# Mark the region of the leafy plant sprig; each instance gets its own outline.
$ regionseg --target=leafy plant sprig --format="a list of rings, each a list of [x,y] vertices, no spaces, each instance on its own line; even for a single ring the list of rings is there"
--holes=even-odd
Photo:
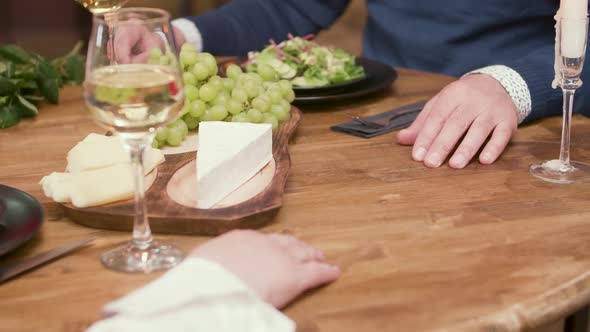
[[[0,46],[0,128],[5,128],[15,125],[24,117],[33,117],[37,115],[39,103],[45,100],[56,105],[59,100],[59,89],[65,84],[81,84],[84,79],[84,58],[80,53],[83,44],[79,41],[74,48],[67,54],[50,62],[41,56],[25,50],[18,46],[10,44]]]

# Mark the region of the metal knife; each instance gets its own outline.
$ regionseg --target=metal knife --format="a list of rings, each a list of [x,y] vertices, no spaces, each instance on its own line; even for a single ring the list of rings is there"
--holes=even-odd
[[[25,258],[13,263],[0,266],[0,284],[22,273],[49,262],[89,243],[95,240],[97,238],[89,238],[65,245],[28,258]]]

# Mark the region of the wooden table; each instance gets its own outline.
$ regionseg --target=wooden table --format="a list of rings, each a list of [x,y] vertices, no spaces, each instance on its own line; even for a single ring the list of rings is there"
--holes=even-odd
[[[333,106],[305,107],[306,113],[291,148],[293,167],[288,181],[284,206],[267,232],[287,230],[326,251],[329,259],[342,267],[344,274],[338,282],[302,297],[287,309],[286,313],[297,321],[300,331],[351,331],[515,331],[539,326],[572,313],[590,301],[590,184],[552,185],[532,178],[528,173],[528,165],[536,161],[556,157],[559,149],[560,118],[549,119],[521,129],[499,161],[489,167],[474,163],[462,170],[428,169],[410,159],[410,147],[397,145],[394,133],[367,140],[329,131],[328,126],[348,120],[344,112],[367,115],[428,98],[453,79],[445,77],[403,70],[391,92],[364,100]],[[84,228],[64,218],[60,208],[42,195],[38,182],[42,176],[65,167],[65,152],[92,130],[99,130],[86,115],[78,87],[62,90],[61,105],[43,107],[40,116],[0,132],[0,182],[30,192],[45,205],[46,221],[39,235],[27,245],[7,257],[5,261],[37,253],[94,234],[100,238],[92,246],[0,286],[0,331],[79,331],[98,317],[102,306],[153,279],[159,275],[127,275],[109,271],[100,266],[99,255],[108,249],[127,240],[130,234]],[[574,117],[573,157],[590,161],[590,119]],[[187,250],[205,240],[201,237],[159,235]]]

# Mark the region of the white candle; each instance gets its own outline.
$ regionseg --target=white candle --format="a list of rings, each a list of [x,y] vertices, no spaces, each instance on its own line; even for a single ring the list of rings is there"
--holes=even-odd
[[[580,19],[587,17],[588,7],[588,0],[561,0],[560,4],[560,8],[558,12],[561,18]]]
[[[557,20],[561,19],[561,25],[557,31],[557,33],[561,33],[560,44],[561,42],[561,56],[572,58],[578,58],[584,56],[584,49],[587,27],[584,20],[587,16],[588,8],[588,0],[561,0],[560,8],[556,16]]]

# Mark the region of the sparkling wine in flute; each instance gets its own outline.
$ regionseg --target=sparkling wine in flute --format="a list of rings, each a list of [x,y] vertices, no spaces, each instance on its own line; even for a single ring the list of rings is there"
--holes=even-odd
[[[95,120],[112,131],[123,134],[141,134],[163,125],[175,119],[181,111],[183,96],[183,92],[179,89],[178,78],[167,66],[158,66],[143,64],[126,64],[107,66],[94,70],[86,82],[85,93],[86,102]]]
[[[124,6],[129,0],[75,0],[79,3],[93,14],[98,15],[117,10]]]

